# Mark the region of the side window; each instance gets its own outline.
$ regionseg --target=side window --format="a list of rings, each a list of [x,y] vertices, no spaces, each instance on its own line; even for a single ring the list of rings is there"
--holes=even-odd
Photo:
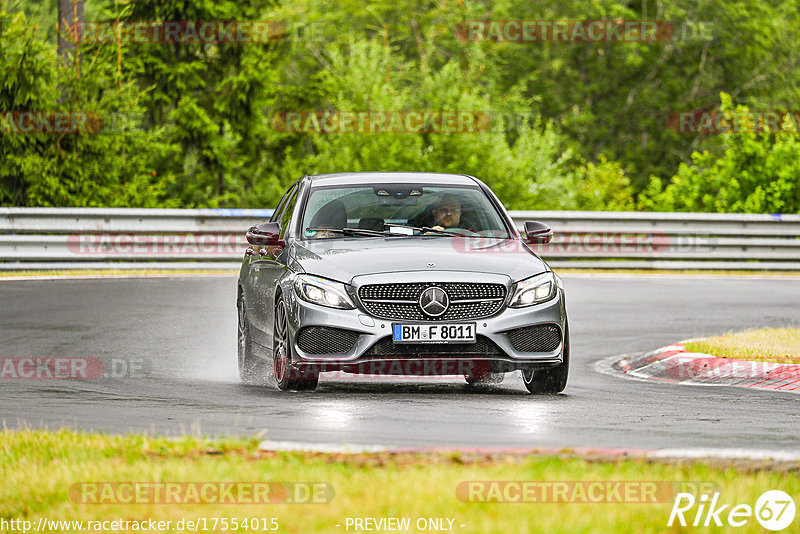
[[[295,185],[292,185],[287,191],[282,198],[279,203],[277,207],[270,218],[269,222],[280,222],[284,211],[286,207],[287,201],[294,193]]]
[[[293,214],[297,198],[297,187],[291,194],[291,198],[287,201],[284,207],[284,210],[280,216],[281,233],[280,237],[283,238],[287,235],[291,221],[292,214]]]

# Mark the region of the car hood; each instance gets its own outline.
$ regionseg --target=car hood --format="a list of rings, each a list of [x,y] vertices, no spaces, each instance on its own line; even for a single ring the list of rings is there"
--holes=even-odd
[[[459,238],[430,236],[418,237],[361,238],[299,241],[295,242],[295,260],[306,273],[348,283],[355,277],[360,275],[412,271],[458,271],[506,275],[515,281],[549,270],[545,263],[518,240],[505,240],[486,238]]]

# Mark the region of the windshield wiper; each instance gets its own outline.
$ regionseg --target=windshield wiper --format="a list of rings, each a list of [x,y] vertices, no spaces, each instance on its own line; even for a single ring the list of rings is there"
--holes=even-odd
[[[464,234],[458,233],[448,232],[443,230],[439,230],[429,227],[425,226],[419,227],[405,224],[393,223],[385,223],[386,226],[395,227],[405,228],[422,232],[424,234],[430,234],[452,236],[459,236],[464,237]]]
[[[349,236],[381,237],[390,236],[403,235],[399,234],[368,229],[347,227],[341,228],[311,227],[307,227],[306,231],[330,232],[339,233]]]

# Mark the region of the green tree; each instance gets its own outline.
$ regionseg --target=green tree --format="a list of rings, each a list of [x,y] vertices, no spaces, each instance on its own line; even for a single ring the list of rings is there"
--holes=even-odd
[[[524,121],[507,120],[521,117],[505,111],[509,104],[497,106],[482,86],[470,82],[471,72],[463,72],[460,62],[454,58],[443,65],[432,66],[429,55],[408,59],[392,50],[379,38],[353,37],[348,47],[331,49],[323,52],[327,68],[316,75],[325,97],[322,109],[345,111],[403,112],[408,111],[473,111],[484,117],[500,119],[475,133],[283,133],[293,144],[280,171],[282,183],[302,174],[364,170],[449,172],[472,174],[487,182],[511,208],[522,208],[536,206],[545,209],[567,209],[573,207],[574,175],[571,170],[572,152],[564,150],[564,139],[552,125],[545,125],[535,117],[522,117]],[[286,102],[286,106],[295,106],[297,102]]]
[[[277,85],[277,71],[272,67],[276,57],[275,44],[228,42],[213,43],[171,42],[130,42],[122,45],[123,73],[148,89],[141,103],[147,110],[148,127],[165,127],[165,140],[180,147],[181,155],[165,163],[161,171],[177,175],[177,179],[168,193],[185,207],[239,205],[250,200],[248,192],[259,189],[276,190],[281,188],[273,183],[264,184],[262,163],[274,157],[265,141],[270,125],[265,119],[267,107],[271,105],[274,89]],[[179,0],[139,0],[119,5],[109,4],[107,16],[125,21],[244,21],[262,20],[263,2],[202,0],[189,3]]]
[[[0,108],[4,113],[0,143],[0,204],[23,206],[132,206],[153,207],[164,205],[166,188],[172,177],[154,174],[154,163],[170,156],[169,146],[158,141],[160,132],[140,130],[135,119],[139,106],[139,92],[133,83],[115,80],[111,61],[103,50],[86,51],[80,72],[61,68],[54,43],[44,39],[40,28],[30,24],[22,12],[12,13],[0,8],[0,72],[5,73],[0,88]],[[100,119],[90,121],[95,127],[76,132],[42,133],[18,131],[18,112],[32,112],[44,117],[57,111],[79,113]],[[71,98],[62,102],[62,90]],[[104,129],[97,128],[105,121]]]
[[[794,124],[786,122],[782,133],[761,133],[743,132],[721,134],[723,153],[719,155],[708,151],[692,153],[692,164],[681,164],[678,170],[666,187],[662,187],[661,181],[654,177],[646,191],[640,196],[639,205],[643,210],[733,213],[800,213],[800,143],[797,129]],[[729,95],[723,93],[721,110],[726,111],[734,109]],[[747,106],[738,106],[735,111],[743,116],[749,113]]]
[[[472,61],[485,62],[481,82],[491,85],[493,94],[522,89],[532,111],[559,124],[583,159],[595,160],[602,155],[628,169],[636,192],[646,186],[650,175],[669,177],[700,143],[713,150],[718,139],[697,139],[675,133],[666,126],[670,112],[713,108],[720,90],[729,92],[745,105],[773,109],[793,109],[800,93],[800,42],[794,37],[800,16],[797,1],[729,0],[637,0],[622,3],[615,0],[580,0],[566,3],[519,0],[471,2],[468,19],[583,20],[587,19],[656,20],[668,21],[675,30],[671,39],[659,42],[583,42],[473,43],[467,49]],[[485,60],[471,57],[476,46],[485,52]]]
[[[598,163],[588,163],[580,167],[579,174],[580,178],[577,189],[575,201],[578,209],[592,211],[630,211],[634,209],[633,191],[630,180],[618,162],[611,162],[601,155]]]

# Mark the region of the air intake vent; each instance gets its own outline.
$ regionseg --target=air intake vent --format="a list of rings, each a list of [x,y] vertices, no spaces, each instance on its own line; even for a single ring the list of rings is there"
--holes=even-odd
[[[353,348],[359,336],[358,332],[342,329],[318,326],[310,326],[300,330],[297,340],[297,344],[302,351],[308,354],[344,354],[350,352]]]
[[[561,330],[556,324],[542,324],[515,329],[505,332],[505,333],[516,352],[551,352],[557,349],[561,342]]]

